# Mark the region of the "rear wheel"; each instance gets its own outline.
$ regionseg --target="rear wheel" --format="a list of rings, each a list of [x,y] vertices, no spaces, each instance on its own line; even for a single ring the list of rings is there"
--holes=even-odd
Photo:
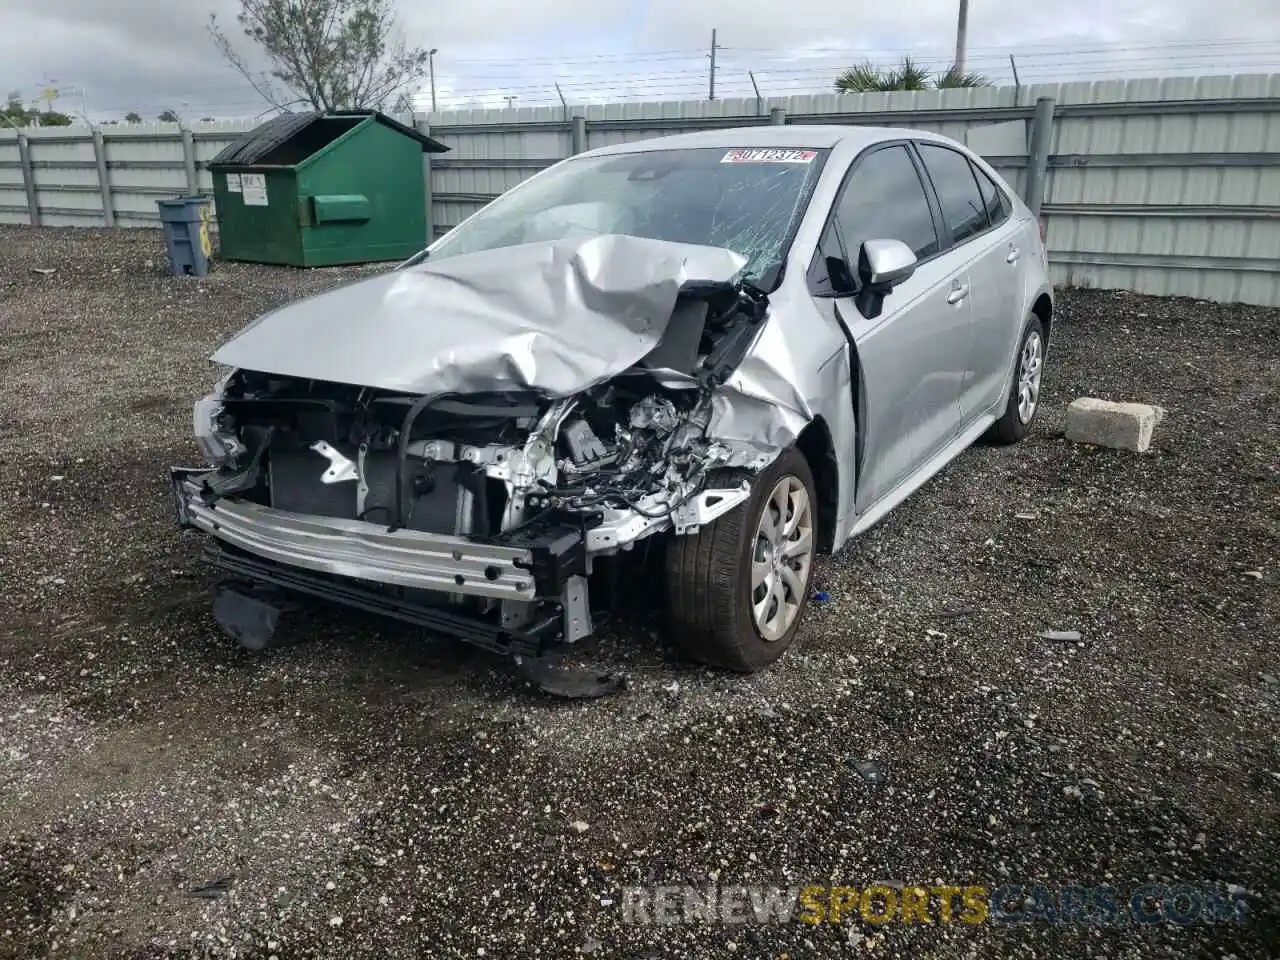
[[[676,647],[693,660],[740,672],[754,672],[774,662],[791,646],[807,606],[816,544],[816,496],[810,467],[801,452],[791,448],[755,479],[748,501],[695,534],[674,538],[668,548],[666,571],[672,631]]]
[[[1045,353],[1044,330],[1041,320],[1033,314],[1029,319],[1023,331],[1014,368],[1013,378],[1005,411],[992,427],[988,434],[993,441],[1003,444],[1011,444],[1022,440],[1029,432],[1031,424],[1039,408],[1041,383]]]

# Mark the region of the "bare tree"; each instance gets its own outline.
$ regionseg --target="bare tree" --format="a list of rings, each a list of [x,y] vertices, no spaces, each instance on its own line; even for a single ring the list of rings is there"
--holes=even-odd
[[[302,102],[320,110],[380,107],[394,95],[426,74],[429,54],[425,48],[408,48],[397,25],[393,0],[240,0],[241,11],[236,18],[246,37],[260,48],[272,65],[265,75],[253,72],[212,14],[207,29],[221,53],[268,102],[283,109]],[[276,88],[277,82],[289,92],[287,96]]]

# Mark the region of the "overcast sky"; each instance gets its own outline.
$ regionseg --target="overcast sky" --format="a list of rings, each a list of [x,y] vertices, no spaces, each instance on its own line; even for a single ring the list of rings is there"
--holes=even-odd
[[[400,0],[400,21],[410,44],[435,48],[438,105],[502,105],[510,95],[517,106],[557,103],[556,81],[570,102],[601,102],[619,99],[696,99],[706,96],[710,33],[718,28],[718,94],[750,96],[752,70],[764,95],[830,91],[831,78],[843,67],[867,57],[885,63],[908,50],[932,67],[943,68],[954,52],[955,0],[622,0]],[[48,79],[67,92],[56,105],[65,112],[80,112],[81,92],[93,119],[117,118],[135,110],[149,119],[169,108],[188,118],[253,116],[267,106],[219,56],[205,30],[212,11],[232,30],[239,0],[0,0],[0,96],[14,89],[30,100]],[[1096,79],[1111,76],[1280,71],[1280,0],[1078,0],[1053,4],[1013,0],[970,0],[969,66],[1000,82],[1012,82],[1009,54],[1015,53],[1021,80]],[[431,99],[425,85],[417,103],[426,110]]]

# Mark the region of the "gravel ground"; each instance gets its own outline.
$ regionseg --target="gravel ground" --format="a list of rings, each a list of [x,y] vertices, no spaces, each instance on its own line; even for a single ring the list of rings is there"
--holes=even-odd
[[[811,610],[801,646],[770,672],[743,679],[680,664],[639,617],[605,636],[596,655],[627,670],[631,689],[604,702],[552,702],[526,689],[498,661],[401,627],[316,608],[293,628],[307,643],[251,656],[217,633],[195,536],[176,532],[165,487],[167,465],[196,462],[188,410],[217,374],[204,357],[261,310],[352,277],[361,270],[299,271],[225,264],[203,282],[168,278],[156,233],[0,228],[0,957],[279,956],[640,957],[1268,957],[1280,954],[1280,743],[1277,738],[1280,491],[1280,311],[1091,291],[1063,292],[1037,431],[1016,449],[973,448],[870,534],[817,570],[829,601]],[[867,884],[875,882],[1114,885],[1124,892],[1148,881],[1231,884],[1248,892],[1249,916],[1240,923],[1099,927],[1071,924],[624,925],[617,897],[632,884]],[[1071,445],[1061,437],[1064,405],[1080,394],[1155,402],[1169,409],[1151,454],[1138,456]],[[1080,645],[1037,639],[1046,627],[1081,631]]]

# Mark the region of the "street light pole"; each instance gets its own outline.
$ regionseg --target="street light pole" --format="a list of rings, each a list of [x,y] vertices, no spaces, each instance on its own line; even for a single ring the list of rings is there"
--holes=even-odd
[[[963,76],[966,72],[966,53],[968,6],[968,0],[959,0],[959,9],[957,26],[954,70],[958,76]]]
[[[433,114],[437,109],[436,99],[436,91],[434,71],[434,55],[438,52],[438,48],[431,48],[428,53],[429,70],[431,94],[431,107]]]
[[[716,57],[718,46],[716,38],[718,32],[713,27],[711,39],[711,45],[709,57],[710,62],[709,79],[709,95],[708,99],[714,101],[715,97]]]

